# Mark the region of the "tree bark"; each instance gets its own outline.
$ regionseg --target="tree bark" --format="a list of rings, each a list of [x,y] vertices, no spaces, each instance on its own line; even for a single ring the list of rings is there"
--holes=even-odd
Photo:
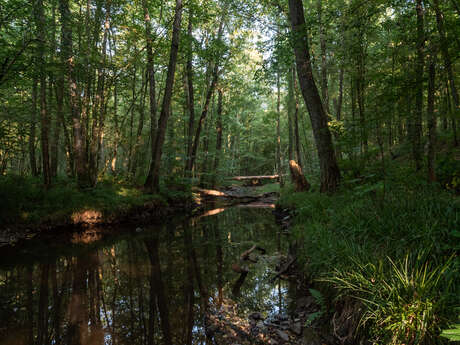
[[[317,0],[318,20],[320,39],[321,63],[321,86],[322,100],[327,115],[330,116],[329,103],[328,83],[327,76],[327,67],[326,44],[326,40],[325,27],[324,23],[322,19],[322,0]]]
[[[424,12],[422,4],[422,0],[416,0],[417,30],[417,47],[416,78],[416,100],[415,113],[412,118],[411,137],[413,156],[416,166],[416,170],[420,170],[422,162],[421,147],[422,118],[423,96],[423,82],[424,60],[424,40],[425,42],[424,33]]]
[[[32,93],[32,101],[31,118],[29,136],[29,156],[31,172],[33,176],[38,176],[38,172],[36,162],[35,139],[36,141],[36,129],[37,107],[37,93],[38,81],[35,76],[33,80]]]
[[[294,160],[290,160],[289,163],[290,170],[292,179],[295,185],[295,191],[298,192],[302,192],[307,191],[310,189],[310,185],[306,179],[303,173],[301,168]]]
[[[46,24],[43,4],[43,0],[34,0],[34,15],[37,31],[37,37],[39,42],[37,48],[37,62],[38,66],[41,66],[39,70],[40,90],[40,108],[41,130],[41,139],[42,161],[44,184],[47,189],[51,184],[50,158],[49,153],[49,115],[47,110],[46,89],[47,85],[46,80],[46,71],[45,67],[46,63],[44,55],[46,44]]]
[[[281,114],[280,107],[280,80],[279,69],[277,72],[277,106],[276,111],[277,111],[276,134],[276,159],[277,173],[279,177],[280,185],[280,186],[284,186],[284,181],[282,176],[281,155],[281,133],[280,118]]]
[[[297,79],[295,71],[295,67],[293,66],[291,71],[292,75],[293,83],[293,93],[295,105],[294,118],[294,132],[295,146],[296,158],[298,165],[302,168],[301,146],[300,142],[299,127],[299,104],[297,94]]]
[[[302,0],[289,0],[289,12],[293,35],[295,37],[294,48],[296,59],[298,76],[303,97],[306,105],[309,112],[311,121],[320,163],[321,175],[321,192],[333,192],[337,189],[340,179],[340,172],[337,163],[330,133],[327,122],[327,117],[313,77],[313,74],[308,47],[308,36],[305,27],[305,21]]]
[[[155,142],[155,137],[157,129],[157,122],[156,118],[157,112],[156,89],[153,48],[152,45],[153,42],[152,37],[151,20],[147,4],[147,0],[143,0],[142,4],[143,4],[145,27],[146,42],[147,60],[147,69],[148,77],[149,93],[150,115],[150,130],[151,150],[153,155]]]
[[[105,114],[105,90],[106,72],[107,48],[108,34],[110,27],[111,5],[111,0],[107,0],[106,2],[103,39],[101,50],[102,56],[97,73],[96,95],[95,96],[93,111],[93,116],[92,135],[89,156],[89,169],[91,184],[93,186],[97,185],[98,172],[98,168],[100,156],[101,144],[103,133]],[[93,41],[97,42],[96,37]],[[99,9],[102,6],[98,6]]]
[[[435,161],[436,147],[436,117],[434,111],[435,85],[435,63],[436,53],[432,53],[430,60],[429,68],[428,89],[427,112],[428,134],[428,180],[432,182],[436,181]]]
[[[175,74],[177,58],[179,47],[181,21],[182,17],[182,0],[176,0],[175,14],[174,18],[172,38],[169,62],[165,89],[160,117],[158,123],[158,129],[154,139],[154,144],[152,152],[152,159],[147,179],[145,185],[151,192],[159,192],[159,187],[160,169],[162,152],[165,136],[168,118],[170,113],[171,100]]]
[[[216,131],[217,135],[216,136],[216,148],[214,161],[213,172],[212,182],[211,187],[215,189],[217,177],[219,165],[220,157],[222,149],[222,144],[223,126],[222,122],[223,100],[223,91],[219,87],[218,92],[218,103],[217,110]]]
[[[72,120],[73,138],[73,148],[75,164],[77,175],[77,181],[80,188],[88,187],[90,183],[85,145],[86,139],[83,134],[82,121],[79,106],[79,93],[76,80],[75,71],[75,63],[73,53],[73,48],[71,15],[68,0],[59,0],[59,5],[61,16],[61,23],[62,27],[61,32],[62,36],[61,43],[61,54],[63,66],[66,66],[66,75],[68,84],[69,100]]]
[[[189,169],[190,164],[189,162],[192,156],[192,147],[195,116],[194,88],[193,83],[193,67],[192,63],[193,55],[193,45],[192,41],[193,37],[192,24],[193,26],[193,11],[190,7],[189,13],[189,17],[188,28],[187,32],[189,41],[187,58],[186,69],[187,90],[187,94],[189,115],[188,130],[187,135],[187,146],[186,169],[186,173],[191,173],[191,169]]]

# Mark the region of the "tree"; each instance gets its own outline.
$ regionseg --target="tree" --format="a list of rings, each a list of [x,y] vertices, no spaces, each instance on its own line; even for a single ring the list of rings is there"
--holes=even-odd
[[[303,5],[301,0],[289,0],[289,14],[294,42],[294,49],[296,60],[297,70],[300,86],[304,100],[309,112],[319,158],[320,162],[321,176],[321,191],[326,192],[334,192],[338,186],[340,178],[340,172],[337,163],[330,133],[327,122],[327,117],[313,77],[313,73],[308,48],[308,39],[305,22]]]

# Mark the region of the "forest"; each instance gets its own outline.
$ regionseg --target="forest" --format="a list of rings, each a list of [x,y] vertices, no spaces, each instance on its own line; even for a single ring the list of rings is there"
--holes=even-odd
[[[0,4],[0,300],[0,344],[306,344],[446,344],[460,340],[460,143],[460,90],[460,0],[3,0]]]

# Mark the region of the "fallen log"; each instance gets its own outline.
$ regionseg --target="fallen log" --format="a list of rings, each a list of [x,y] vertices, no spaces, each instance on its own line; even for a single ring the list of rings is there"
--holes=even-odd
[[[244,180],[248,180],[265,179],[278,179],[279,177],[279,175],[261,175],[257,176],[238,176],[232,177],[229,179],[234,180],[240,181]]]
[[[252,247],[244,252],[240,255],[240,260],[245,261],[243,260],[247,260],[252,252],[257,249],[258,250],[263,254],[265,254],[265,249],[259,246],[255,245],[252,246]]]

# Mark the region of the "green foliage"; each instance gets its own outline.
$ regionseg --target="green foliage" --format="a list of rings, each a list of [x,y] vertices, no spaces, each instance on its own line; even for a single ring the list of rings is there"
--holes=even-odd
[[[307,326],[311,325],[314,321],[322,317],[324,314],[326,310],[326,301],[324,297],[321,292],[315,289],[311,288],[308,290],[315,300],[316,303],[320,306],[320,310],[316,312],[309,314],[309,315],[306,321],[306,326]]]
[[[134,207],[142,205],[146,202],[153,202],[159,205],[166,205],[165,197],[157,195],[146,195],[139,189],[120,180],[110,178],[102,181],[94,189],[82,190],[78,189],[76,183],[72,180],[64,179],[59,181],[54,187],[46,191],[42,186],[41,181],[35,178],[12,175],[0,177],[0,199],[2,203],[0,209],[0,225],[16,224],[30,224],[45,221],[52,221],[58,223],[64,220],[77,211],[92,210],[100,211],[105,216],[115,215],[119,212],[124,212]]]
[[[354,296],[365,303],[366,310],[362,317],[362,327],[377,344],[438,343],[440,330],[451,322],[460,293],[460,263],[456,254],[458,250],[460,202],[451,194],[436,184],[428,184],[425,179],[412,171],[407,165],[397,162],[387,167],[385,177],[378,171],[379,165],[369,164],[358,177],[349,177],[343,181],[342,190],[332,196],[316,193],[294,193],[291,186],[283,188],[280,202],[281,206],[294,208],[296,214],[293,232],[301,244],[298,259],[306,264],[306,272],[312,280],[318,279],[335,288],[337,296]]]
[[[441,326],[451,311],[453,302],[451,299],[453,278],[445,273],[452,268],[452,258],[444,260],[427,256],[426,251],[422,251],[417,255],[406,254],[406,258],[395,263],[389,257],[387,261],[380,260],[375,264],[371,262],[363,263],[360,258],[356,258],[354,268],[349,270],[335,270],[325,281],[332,283],[339,291],[339,295],[353,296],[363,302],[366,308],[361,320],[361,324],[368,327],[374,343],[394,344],[409,343],[422,344],[435,343]]]

